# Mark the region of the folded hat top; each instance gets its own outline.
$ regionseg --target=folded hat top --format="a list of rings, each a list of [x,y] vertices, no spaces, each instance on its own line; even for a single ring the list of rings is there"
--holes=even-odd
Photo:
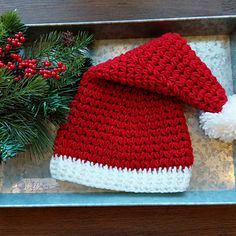
[[[138,88],[141,88],[164,95],[173,96],[192,106],[204,111],[215,112],[221,111],[222,107],[226,102],[227,98],[224,90],[210,70],[200,59],[187,43],[188,42],[177,33],[167,33],[160,37],[152,40],[126,53],[91,68],[85,73],[84,77],[92,79],[103,79]]]

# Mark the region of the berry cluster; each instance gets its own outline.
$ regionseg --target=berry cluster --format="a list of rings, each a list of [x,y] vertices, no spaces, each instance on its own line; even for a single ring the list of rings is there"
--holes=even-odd
[[[11,50],[16,50],[16,49],[21,47],[24,42],[26,41],[25,37],[24,37],[22,32],[18,32],[20,33],[15,34],[14,38],[7,38],[7,42],[8,42],[5,47],[0,47],[0,58],[4,58],[2,57],[7,56],[7,53]]]
[[[8,43],[5,48],[6,53],[7,52],[11,50],[11,49],[14,50],[18,47],[21,47],[22,46],[22,42],[23,44],[26,40],[25,37],[24,37],[22,32],[18,32],[20,33],[15,34],[14,38],[7,38]]]
[[[59,73],[67,71],[66,70],[66,65],[61,62],[57,62],[57,67],[52,67],[52,62],[47,61],[43,61],[43,64],[37,63],[37,59],[22,59],[20,53],[12,53],[16,50],[19,49],[26,40],[22,32],[16,33],[14,38],[8,38],[7,41],[8,42],[4,48],[0,47],[0,68],[4,67],[11,71],[15,76],[13,80],[18,81],[23,78],[31,77],[36,74],[42,75],[44,79],[53,77],[57,79],[57,80],[61,78],[60,77]]]
[[[44,78],[48,78],[55,77],[56,79],[60,79],[60,75],[56,73],[61,72],[65,72],[66,70],[66,65],[61,62],[57,62],[57,67],[53,68],[50,68],[50,67],[52,63],[48,61],[44,61],[44,68],[45,66],[44,70],[43,68],[39,70],[39,74],[41,74]]]

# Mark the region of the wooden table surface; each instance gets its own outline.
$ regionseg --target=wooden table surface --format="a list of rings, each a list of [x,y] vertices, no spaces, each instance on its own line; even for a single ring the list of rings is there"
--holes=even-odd
[[[230,206],[187,206],[183,207],[177,206],[173,207],[121,207],[67,208],[50,208],[16,209],[0,209],[0,235],[22,236],[35,235],[51,236],[58,235],[62,236],[81,235],[113,235],[117,236],[122,235],[133,235],[137,236],[142,235],[157,235],[174,236],[178,235],[185,236],[193,235],[210,236],[223,236],[236,235],[236,207]]]
[[[4,236],[9,235],[42,235],[46,236],[61,235],[165,235],[236,235],[236,205],[230,206],[182,206],[160,207],[121,207],[67,208],[32,208],[0,209],[0,235]],[[44,23],[77,22],[103,21],[118,20],[147,19],[190,16],[202,16],[225,15],[236,14],[236,1],[232,0],[154,0],[79,0],[49,0],[34,1],[30,0],[15,1],[11,0],[0,0],[0,13],[6,10],[10,10],[17,9],[22,16],[25,23],[33,24]]]

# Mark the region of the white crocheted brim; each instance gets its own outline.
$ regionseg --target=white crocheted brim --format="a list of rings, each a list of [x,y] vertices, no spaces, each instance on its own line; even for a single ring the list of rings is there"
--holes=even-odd
[[[152,170],[132,170],[125,168],[124,169],[118,168],[113,168],[99,164],[95,164],[91,162],[78,159],[60,155],[61,156],[54,155],[51,160],[50,165],[50,170],[52,177],[59,180],[72,182],[92,187],[113,190],[119,191],[147,193],[155,193],[159,192],[163,193],[174,192],[183,192],[188,188],[192,172],[191,168],[178,168],[174,167],[167,170],[166,168],[162,169],[162,168]]]

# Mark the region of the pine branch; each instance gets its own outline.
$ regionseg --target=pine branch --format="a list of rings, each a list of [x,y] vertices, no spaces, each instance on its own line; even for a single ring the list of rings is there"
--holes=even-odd
[[[69,109],[69,105],[77,90],[83,74],[91,64],[90,54],[88,48],[94,38],[88,32],[80,32],[75,36],[70,32],[53,32],[41,36],[38,40],[21,52],[21,62],[25,59],[33,58],[37,59],[35,65],[35,72],[38,75],[28,77],[25,72],[19,71],[19,61],[14,61],[11,54],[19,53],[19,48],[13,47],[6,49],[7,40],[13,40],[6,38],[14,36],[21,40],[22,32],[20,37],[15,35],[20,31],[25,32],[26,28],[22,23],[16,12],[8,12],[0,17],[0,46],[6,51],[0,55],[2,62],[7,69],[7,62],[15,64],[15,69],[12,70],[0,68],[0,161],[15,157],[19,152],[28,151],[33,155],[42,156],[44,153],[52,150],[55,131],[58,125],[65,122]],[[55,68],[61,68],[57,62],[66,65],[67,69],[64,73],[60,73],[60,77],[49,78],[40,75],[39,71],[41,67],[46,71],[44,65],[45,60],[52,63],[51,71]],[[24,39],[20,42],[26,41]]]
[[[30,144],[26,146],[26,150],[29,151],[30,155],[32,156],[36,156],[39,158],[43,156],[44,156],[45,153],[52,152],[55,135],[55,132],[56,128],[50,121],[39,118],[38,117],[36,125],[37,135],[34,139],[31,140]]]
[[[85,31],[80,31],[75,38],[75,47],[80,49],[87,48],[93,41],[93,35],[92,35]]]
[[[0,142],[0,164],[2,161],[6,161],[6,160],[14,157],[19,153],[25,151],[24,146],[15,142],[14,140],[6,139],[1,139]]]
[[[9,35],[9,36],[13,35],[18,32],[20,31],[25,32],[27,28],[21,21],[21,19],[16,12],[17,11],[7,11],[0,17],[0,21]]]
[[[15,34],[21,31],[22,32],[26,32],[27,28],[21,21],[20,17],[17,15],[16,11],[8,11],[1,15],[0,18],[0,43],[2,44],[6,44],[6,40],[8,37],[12,37]]]
[[[34,41],[29,47],[25,48],[24,53],[24,57],[27,58],[31,57],[34,58],[44,58],[48,60],[50,59],[46,56],[50,53],[52,53],[54,52],[54,48],[59,46],[61,44],[62,40],[62,35],[55,31],[54,31],[47,34],[41,35],[39,39],[39,40]]]
[[[7,109],[16,109],[17,105],[22,103],[25,104],[32,100],[32,96],[36,99],[42,98],[47,92],[49,88],[49,87],[46,81],[40,76],[36,76],[34,77],[30,80],[26,80],[24,79],[17,82],[19,83],[15,83],[13,79],[13,76],[9,74],[9,72],[4,69],[0,68],[0,89],[1,87],[0,96],[0,114],[4,113]]]
[[[32,109],[35,99],[42,99],[48,90],[48,85],[45,80],[41,77],[34,77],[30,80],[22,80],[16,83],[13,79],[9,72],[4,69],[0,69],[0,141],[1,145],[8,149],[6,153],[3,148],[2,159],[5,159],[12,157],[17,149],[13,150],[12,154],[9,153],[8,147],[12,147],[12,141],[14,141],[16,147],[20,147],[18,151],[26,150],[26,146],[30,144],[33,140],[37,139],[40,132],[39,131],[41,128]],[[4,156],[8,152],[9,156]]]
[[[1,43],[6,36],[7,34],[7,32],[2,22],[0,20],[0,41]]]
[[[64,122],[67,114],[69,110],[68,107],[76,92],[78,87],[78,84],[84,71],[88,69],[89,66],[91,66],[91,61],[89,53],[87,46],[92,42],[93,38],[91,35],[86,32],[81,32],[75,37],[67,32],[67,35],[71,35],[71,37],[75,38],[74,43],[70,47],[64,46],[64,38],[65,34],[60,32],[53,32],[41,36],[39,40],[34,42],[33,46],[27,51],[33,52],[33,56],[40,60],[44,59],[52,62],[52,66],[55,66],[56,61],[60,61],[67,66],[66,72],[62,74],[60,80],[47,80],[49,86],[49,90],[48,95],[44,97],[44,101],[39,105],[38,109],[45,114],[47,118],[51,120],[53,124],[58,124]]]

